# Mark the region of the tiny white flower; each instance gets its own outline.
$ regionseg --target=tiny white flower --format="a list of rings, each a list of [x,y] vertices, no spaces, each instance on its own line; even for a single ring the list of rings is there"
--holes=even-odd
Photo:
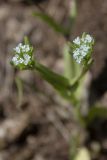
[[[73,44],[74,43],[78,45],[80,45],[80,38],[78,36],[77,38],[73,40]]]
[[[14,54],[15,54],[11,61],[11,64],[15,66],[16,68],[23,69],[33,68],[34,66],[34,60],[32,56],[33,52],[33,47],[29,45],[30,44],[25,41],[24,44],[20,43],[16,46],[17,47],[12,50],[14,50]]]
[[[85,43],[90,43],[94,40],[93,39],[88,33],[86,36],[82,38],[82,42]]]
[[[86,39],[88,43],[91,43],[93,39],[88,33],[85,38],[85,41]]]
[[[24,54],[24,64],[27,65],[28,64],[30,60],[30,56],[26,54]]]
[[[86,56],[87,54],[87,52],[83,50],[81,52],[82,58]]]
[[[19,47],[18,46],[15,48],[14,49],[16,53],[20,53],[21,52]]]
[[[74,55],[73,54],[74,57],[79,55],[80,53],[79,47],[78,49],[77,49],[73,51]]]
[[[19,60],[19,63],[23,63],[24,61],[23,57],[22,59],[21,57]]]
[[[77,63],[81,63],[85,57],[89,54],[92,54],[90,52],[94,43],[93,44],[94,40],[89,34],[83,34],[82,38],[78,37],[72,42],[74,43],[73,46],[74,44],[73,51],[73,57]]]
[[[22,47],[23,45],[24,44],[20,43],[19,42],[18,47]]]
[[[19,62],[18,61],[19,56],[17,55],[16,55],[12,58],[12,62],[16,65],[18,65]]]
[[[30,49],[29,45],[24,46],[26,47],[26,52],[29,52],[30,50]]]
[[[14,49],[16,53],[20,54],[22,52],[26,52],[26,53],[30,51],[30,46],[28,45],[24,45],[21,43],[20,42],[16,48],[14,48]]]
[[[73,58],[78,62],[76,63],[80,63],[82,58],[84,57],[81,55],[81,53],[80,49],[75,49],[77,50],[74,50],[73,54]]]
[[[80,46],[80,50],[82,50],[86,52],[89,52],[87,51],[91,48],[88,46],[83,44],[83,45]]]

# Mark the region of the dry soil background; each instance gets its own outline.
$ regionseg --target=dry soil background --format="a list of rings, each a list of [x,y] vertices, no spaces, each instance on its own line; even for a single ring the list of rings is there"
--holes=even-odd
[[[66,26],[69,9],[69,0],[43,0],[37,8],[37,4],[30,4],[20,0],[1,0],[0,3],[0,160],[68,160],[69,144],[69,138],[75,128],[75,124],[72,119],[72,109],[68,104],[59,102],[60,99],[48,84],[42,81],[40,77],[29,71],[17,71],[10,66],[9,61],[12,55],[12,50],[17,44],[23,40],[24,35],[26,35],[30,38],[31,42],[36,49],[35,56],[44,64],[52,68],[58,72],[62,72],[63,67],[62,54],[62,47],[64,43],[63,37],[57,34],[45,24],[32,16],[32,12],[36,10],[43,10],[51,15],[60,23]],[[106,71],[107,45],[107,0],[77,0],[78,8],[78,15],[71,39],[82,32],[88,32],[96,38],[96,44],[94,54],[93,56],[95,61],[94,65],[91,70],[92,80],[89,92],[90,94],[89,99],[89,103],[92,104],[96,101],[100,100],[100,103],[107,105],[106,97],[107,81]],[[89,138],[85,145],[89,145],[91,141],[95,140],[101,143],[102,149],[98,159],[103,160],[107,160],[107,124],[105,120],[99,120],[87,129],[89,133]],[[20,77],[24,83],[22,84],[23,94],[21,100],[18,95],[17,86],[15,82],[15,77]]]

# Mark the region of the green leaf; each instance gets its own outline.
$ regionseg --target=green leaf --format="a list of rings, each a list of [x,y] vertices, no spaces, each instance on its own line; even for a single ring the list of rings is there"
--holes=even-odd
[[[104,107],[92,106],[90,110],[86,119],[86,122],[88,126],[95,118],[107,118],[107,108]]]
[[[76,19],[77,15],[77,0],[72,0],[71,6],[70,9],[70,16],[72,22],[72,19]]]
[[[70,160],[74,160],[77,154],[78,150],[78,149],[80,146],[80,136],[79,132],[76,132],[74,130],[70,140],[69,153],[69,158]]]
[[[60,33],[65,35],[68,34],[68,30],[64,28],[59,24],[50,16],[45,13],[35,12],[32,14],[37,17],[48,24],[53,30]]]
[[[70,56],[69,51],[70,49],[68,44],[67,43],[64,47],[63,51],[64,59],[64,63],[65,63],[64,67],[65,71],[64,72],[66,73],[64,73],[67,78],[71,81],[72,79],[72,82],[79,76],[82,69],[81,68],[79,64],[75,62],[75,61],[71,55]]]
[[[22,80],[20,78],[16,77],[15,80],[17,88],[18,93],[18,97],[17,108],[18,108],[22,105],[23,97],[23,87]]]
[[[68,30],[72,32],[73,27],[74,27],[77,15],[77,0],[72,0],[69,7],[70,8],[70,12],[69,15],[70,13],[69,17],[69,21]]]
[[[26,35],[24,38],[24,44],[26,45],[30,44],[29,41],[28,37]]]
[[[52,71],[48,68],[41,64],[37,62],[35,64],[35,68],[40,74],[44,80],[45,80],[53,86],[60,94],[62,96],[66,99],[73,103],[73,104],[76,103],[76,100],[73,93],[74,92],[74,88],[71,87],[69,80],[61,75],[58,74]]]

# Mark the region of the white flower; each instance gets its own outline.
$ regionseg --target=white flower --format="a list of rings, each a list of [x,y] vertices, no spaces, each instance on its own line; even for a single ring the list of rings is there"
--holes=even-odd
[[[85,38],[85,41],[86,39],[88,43],[91,43],[93,39],[88,33]]]
[[[12,59],[13,64],[16,65],[16,66],[21,64],[28,65],[29,61],[31,60],[31,56],[29,55],[28,54],[29,50],[30,52],[30,47],[27,43],[27,45],[24,45],[21,43],[20,42],[16,48],[14,48],[14,50],[16,53],[16,54]]]
[[[21,58],[18,60],[19,64],[21,63],[21,64],[25,61],[23,60],[25,59]]]
[[[82,42],[85,43],[92,43],[93,39],[88,33],[87,35],[84,35],[86,36],[82,38]]]
[[[20,49],[21,48],[17,47],[15,49],[14,47],[14,51],[17,53],[20,53]]]
[[[27,53],[28,51],[29,53],[30,49],[29,45],[25,45],[25,49]]]
[[[90,47],[84,44],[80,46],[80,50],[85,52],[89,52],[87,51],[91,48]]]
[[[20,43],[19,42],[18,47],[22,47],[23,45],[24,44]]]
[[[85,52],[79,49],[75,50],[73,53],[73,57],[76,61],[77,63],[81,63],[82,60],[85,55]]]
[[[30,50],[30,49],[29,45],[25,45],[21,46],[22,53],[23,52],[29,52]]]
[[[23,58],[21,58],[17,55],[16,55],[12,58],[12,62],[17,66],[17,65],[25,63],[23,64],[27,65],[28,65],[28,64],[30,61],[31,57],[29,55],[25,54],[24,53]]]
[[[26,52],[26,53],[30,51],[30,47],[27,43],[27,45],[23,45],[22,43],[19,43],[17,47],[15,48],[14,49],[16,53],[20,54],[22,52]]]
[[[19,56],[17,55],[16,55],[12,58],[12,62],[16,65],[18,65],[19,61],[18,60]]]
[[[28,40],[26,36],[25,38],[24,41],[24,45],[23,43],[19,43],[13,50],[14,50],[14,56],[11,61],[11,64],[15,67],[21,69],[29,69],[34,68],[35,62],[33,56],[33,46],[30,45]]]
[[[78,45],[80,45],[80,38],[78,36],[77,38],[73,40],[73,44],[74,43]]]
[[[24,63],[26,66],[29,62],[31,58],[28,54],[24,54]]]
[[[78,37],[72,42],[74,43],[73,46],[74,44],[73,51],[73,57],[77,63],[81,63],[85,57],[89,54],[91,54],[90,51],[92,48],[94,40],[89,34],[83,34],[82,38]]]

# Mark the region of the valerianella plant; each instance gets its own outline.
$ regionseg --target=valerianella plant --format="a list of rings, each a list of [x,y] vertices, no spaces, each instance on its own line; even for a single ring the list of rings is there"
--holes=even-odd
[[[42,78],[52,85],[59,93],[62,96],[74,104],[76,104],[78,101],[76,98],[75,94],[74,94],[79,86],[81,78],[82,78],[89,69],[92,63],[92,59],[91,56],[93,49],[94,39],[88,34],[84,33],[81,38],[79,37],[77,37],[74,41],[69,43],[69,51],[72,55],[71,60],[72,58],[77,62],[76,64],[78,65],[77,63],[81,64],[82,64],[82,67],[78,67],[81,69],[79,73],[80,74],[76,76],[75,81],[71,79],[69,79],[64,76],[54,72],[52,70],[38,62],[38,60],[33,58],[33,48],[29,43],[28,39],[26,38],[25,37],[24,43],[19,43],[17,47],[13,49],[14,51],[14,55],[11,61],[11,63],[15,68],[20,69],[29,69],[38,71]],[[73,68],[70,69],[72,69],[76,72],[77,71]],[[67,53],[68,55],[70,54],[68,53]]]

